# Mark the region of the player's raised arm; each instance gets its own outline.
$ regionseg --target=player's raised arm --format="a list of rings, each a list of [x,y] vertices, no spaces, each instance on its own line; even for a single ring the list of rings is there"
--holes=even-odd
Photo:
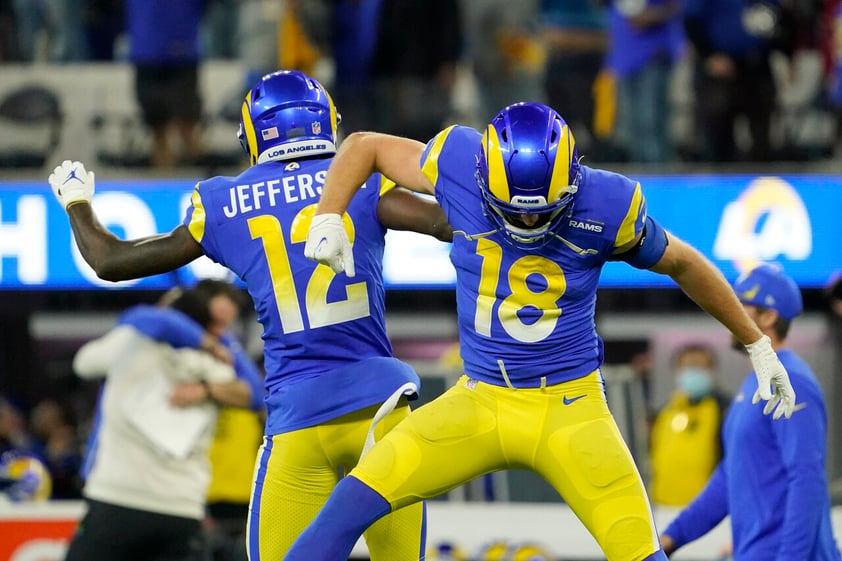
[[[187,264],[204,254],[202,248],[192,237],[186,227],[180,226],[169,233],[131,240],[121,240],[100,223],[90,203],[95,191],[95,177],[93,172],[87,172],[83,163],[66,160],[49,176],[49,183],[58,201],[67,212],[75,240],[83,257],[101,279],[112,281],[117,281],[144,277],[170,271]]]

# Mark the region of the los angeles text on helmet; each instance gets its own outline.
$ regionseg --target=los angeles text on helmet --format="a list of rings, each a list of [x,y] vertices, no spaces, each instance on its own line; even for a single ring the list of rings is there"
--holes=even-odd
[[[329,142],[318,140],[306,140],[302,141],[286,143],[279,146],[273,146],[261,153],[258,159],[258,163],[264,163],[270,161],[286,160],[298,156],[314,156],[322,154],[332,154],[336,152],[335,144]]]
[[[313,145],[293,146],[287,149],[279,148],[275,150],[270,150],[268,153],[269,158],[290,154],[300,153],[314,151],[322,151],[326,149],[327,145],[323,143]]]

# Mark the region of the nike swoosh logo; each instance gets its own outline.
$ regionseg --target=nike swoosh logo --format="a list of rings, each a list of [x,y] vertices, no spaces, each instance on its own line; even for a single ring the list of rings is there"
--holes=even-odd
[[[584,394],[569,398],[566,396],[563,397],[563,404],[565,405],[569,405],[576,401],[581,399],[587,396],[587,394]]]
[[[317,254],[321,253],[322,247],[323,245],[327,243],[327,239],[328,238],[324,237],[318,242],[315,252]]]

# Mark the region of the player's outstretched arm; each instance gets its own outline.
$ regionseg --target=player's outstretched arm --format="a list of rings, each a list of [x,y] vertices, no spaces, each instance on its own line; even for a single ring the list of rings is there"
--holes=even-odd
[[[668,233],[668,245],[661,259],[650,269],[656,272],[669,275],[682,289],[691,298],[704,310],[730,330],[745,346],[758,379],[758,389],[753,398],[753,404],[761,400],[767,401],[764,411],[765,415],[773,412],[773,418],[791,417],[795,403],[795,394],[786,371],[778,359],[769,339],[746,312],[730,285],[719,270],[697,250],[685,242]]]
[[[377,210],[381,223],[390,229],[412,231],[433,236],[441,241],[451,242],[453,237],[453,231],[442,208],[434,201],[419,196],[402,187],[395,187],[380,198]]]
[[[696,249],[668,232],[668,245],[662,257],[651,270],[658,273],[669,275],[684,292],[704,310],[724,325],[745,345],[756,342],[764,335],[753,320],[746,313],[729,283],[718,269]]]
[[[191,262],[204,254],[200,244],[194,240],[185,226],[179,226],[170,233],[157,235],[125,241],[118,238],[100,224],[90,204],[76,204],[68,207],[67,211],[75,239],[82,255],[100,278],[110,281],[118,281],[145,277],[172,271]]]
[[[101,279],[112,281],[117,281],[143,277],[171,271],[186,264],[203,255],[202,247],[192,237],[186,227],[180,226],[168,234],[157,235],[128,241],[119,239],[99,222],[90,204],[94,194],[95,177],[93,172],[87,172],[83,163],[66,160],[56,167],[48,180],[56,198],[68,214],[75,240],[83,257]]]

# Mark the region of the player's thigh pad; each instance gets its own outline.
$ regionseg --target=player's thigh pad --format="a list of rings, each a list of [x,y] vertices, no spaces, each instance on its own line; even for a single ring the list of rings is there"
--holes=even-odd
[[[497,432],[496,407],[492,399],[480,392],[466,387],[467,378],[463,376],[455,385],[442,395],[415,411],[401,423],[387,434],[364,456],[352,474],[386,498],[395,509],[413,502],[438,496],[484,473],[504,468],[504,459]]]
[[[607,407],[599,374],[595,373],[583,378],[548,388],[549,392],[555,395],[547,412],[546,423],[546,445],[539,447],[534,468],[541,475],[558,491],[599,543],[609,561],[639,561],[658,549],[658,539],[647,495],[635,463]]]

